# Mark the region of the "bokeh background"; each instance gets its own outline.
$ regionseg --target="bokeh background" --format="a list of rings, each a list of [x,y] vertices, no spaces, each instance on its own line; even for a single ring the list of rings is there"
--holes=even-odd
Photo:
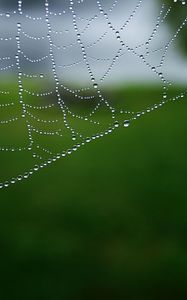
[[[60,160],[48,168],[37,173],[27,180],[0,191],[0,289],[1,299],[49,299],[53,300],[68,299],[100,299],[185,299],[187,295],[186,281],[187,275],[187,205],[186,178],[187,160],[186,156],[187,142],[187,105],[185,97],[182,101],[169,104],[131,124],[128,128],[119,128],[111,135],[88,144],[64,159]],[[104,87],[106,93],[123,104],[123,98],[131,98],[135,108],[145,104],[158,92],[158,88],[145,79],[143,84],[133,82],[128,87],[125,81],[115,82],[112,88]],[[177,73],[180,78],[173,87],[173,94],[185,87],[185,70],[182,65],[186,65],[187,57],[186,31],[183,30],[174,49],[176,57],[181,57]],[[177,5],[167,22],[167,32],[178,26],[177,19],[186,16],[186,6]],[[2,155],[0,159],[0,172],[2,176],[12,164]],[[15,2],[1,1],[0,3],[4,10],[11,9]],[[15,167],[24,166],[26,158],[16,160]],[[11,80],[7,79],[6,86],[14,89]],[[32,0],[32,10],[36,9],[36,4]],[[172,60],[168,63],[173,70]],[[22,137],[21,131],[18,137]]]

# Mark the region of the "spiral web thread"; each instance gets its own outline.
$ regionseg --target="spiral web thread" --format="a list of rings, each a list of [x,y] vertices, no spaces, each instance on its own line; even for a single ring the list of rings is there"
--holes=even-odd
[[[0,151],[4,153],[23,153],[28,152],[33,158],[32,167],[28,167],[28,171],[18,174],[10,179],[6,179],[0,183],[1,189],[29,177],[34,173],[63,157],[69,155],[85,144],[109,134],[121,126],[128,127],[131,123],[144,115],[162,107],[168,103],[181,100],[186,96],[186,91],[171,97],[167,93],[171,84],[165,77],[161,69],[164,64],[168,50],[185,26],[187,22],[187,16],[182,22],[175,33],[164,46],[158,49],[150,49],[150,45],[156,36],[160,27],[173,9],[175,5],[186,5],[185,1],[179,1],[171,7],[167,7],[163,4],[151,34],[146,41],[133,47],[128,45],[122,36],[142,6],[145,0],[139,0],[125,21],[123,20],[120,28],[116,28],[111,21],[110,17],[121,1],[115,1],[106,11],[102,1],[95,1],[98,12],[89,18],[79,16],[81,10],[76,11],[77,6],[84,5],[84,1],[65,1],[66,8],[60,12],[53,12],[48,0],[44,1],[43,16],[35,17],[23,12],[23,1],[18,1],[17,9],[11,13],[0,13],[0,18],[8,20],[12,18],[16,18],[16,35],[12,37],[0,37],[0,43],[15,42],[16,46],[16,52],[14,57],[0,57],[0,72],[13,71],[16,76],[17,95],[16,102],[11,100],[12,92],[4,89],[0,90],[1,101],[0,110],[7,111],[18,107],[18,115],[0,119],[0,129],[6,132],[6,126],[13,126],[20,121],[20,128],[25,128],[25,146],[0,146]],[[100,84],[109,76],[118,60],[129,52],[137,58],[158,77],[161,83],[163,92],[161,101],[147,107],[141,111],[118,110],[109,102],[100,89]],[[63,74],[64,70],[73,68],[84,63],[91,83],[86,87],[75,89],[69,87],[63,80],[63,76],[59,76],[59,72]],[[42,82],[47,76],[43,73],[33,75],[24,70],[23,61],[35,66],[41,63],[48,64],[50,71],[50,83],[46,82],[50,87],[47,92],[42,90],[35,92],[26,87],[26,80],[34,80],[45,89],[46,81]],[[88,55],[89,50],[100,45],[108,34],[113,35],[118,46],[115,56],[101,58]],[[35,42],[45,42],[48,53],[42,57],[33,59],[22,48],[22,37]],[[67,13],[72,22],[72,31],[74,31],[74,42],[67,44],[63,44],[63,36],[69,32],[68,27],[61,30],[55,30],[53,24],[55,18],[63,18]],[[84,36],[89,29],[94,27],[94,23],[98,18],[102,18],[106,24],[108,30],[93,42],[85,45]],[[80,47],[81,58],[73,63],[60,65],[56,63],[55,50],[64,53],[71,50],[75,46]],[[24,29],[24,20],[31,22],[42,22],[46,28],[46,34],[38,36],[28,34]],[[65,97],[72,98],[76,103],[80,101],[93,103],[89,112],[81,114],[81,109],[76,112],[72,109]],[[96,78],[91,64],[107,62],[107,67],[100,78]],[[156,66],[149,63],[149,54],[160,52],[160,63]],[[40,140],[37,136],[44,136],[48,139],[52,138],[51,146],[40,144]],[[100,110],[107,112],[107,119],[103,123]],[[74,122],[80,121],[82,125],[77,129]],[[53,149],[53,137],[59,146]],[[90,127],[90,135],[82,129]],[[81,30],[79,26],[80,22],[84,22],[84,26]],[[62,42],[56,43],[58,37],[62,38]]]

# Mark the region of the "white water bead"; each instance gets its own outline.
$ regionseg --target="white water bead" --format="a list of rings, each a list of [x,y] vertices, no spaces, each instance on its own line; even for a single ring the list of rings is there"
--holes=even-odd
[[[130,123],[130,121],[129,120],[125,120],[124,123],[124,127],[127,128],[129,127]]]

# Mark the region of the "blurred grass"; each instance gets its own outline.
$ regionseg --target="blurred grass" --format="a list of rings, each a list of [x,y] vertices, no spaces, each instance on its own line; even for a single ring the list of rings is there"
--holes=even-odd
[[[160,299],[180,299],[187,296],[186,280],[187,276],[187,244],[186,240],[187,228],[186,176],[187,164],[186,154],[187,140],[186,130],[187,126],[187,104],[185,100],[177,103],[172,103],[153,113],[149,114],[132,124],[128,129],[120,128],[114,134],[88,144],[70,156],[39,172],[29,179],[0,192],[0,236],[1,270],[0,292],[3,299],[60,299]],[[136,101],[146,101],[154,92],[152,88],[141,90]],[[127,94],[125,90],[110,92],[111,97],[125,99]],[[6,169],[6,162],[1,159],[0,164]],[[134,87],[128,95],[134,97]],[[20,160],[18,164],[26,163]]]

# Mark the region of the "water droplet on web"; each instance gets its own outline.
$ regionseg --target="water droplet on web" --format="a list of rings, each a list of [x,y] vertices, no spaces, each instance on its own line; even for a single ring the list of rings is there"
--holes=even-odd
[[[96,83],[94,83],[93,86],[96,90],[98,88],[98,84]]]
[[[118,128],[119,126],[119,122],[117,121],[116,120],[114,124],[115,128]]]
[[[129,120],[125,120],[124,122],[124,126],[125,128],[129,127],[130,123],[130,121]]]

